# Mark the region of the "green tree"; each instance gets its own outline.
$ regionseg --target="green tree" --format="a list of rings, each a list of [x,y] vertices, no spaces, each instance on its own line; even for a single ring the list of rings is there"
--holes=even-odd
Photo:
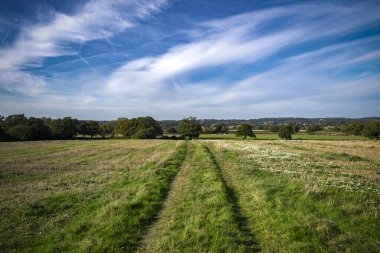
[[[202,133],[211,134],[209,133],[214,133],[214,131],[213,127],[209,125],[204,125],[206,126],[202,126]]]
[[[363,135],[368,138],[373,139],[379,140],[380,138],[380,121],[371,121],[373,122],[369,122],[368,124],[364,126],[363,131]]]
[[[279,129],[278,136],[283,139],[288,140],[292,139],[291,135],[293,131],[292,127],[293,126],[285,124],[287,125],[282,125]]]
[[[27,118],[23,115],[25,114],[13,114],[15,115],[10,115],[4,119],[4,123],[6,127],[10,127],[18,125],[27,125]]]
[[[308,125],[306,129],[307,133],[310,133],[308,134],[314,133],[318,131],[322,131],[323,129],[323,127],[319,125],[313,124],[312,125]]]
[[[163,131],[159,123],[153,118],[149,116],[145,116],[147,117],[141,117],[137,118],[138,124],[138,131],[143,130],[147,130],[143,132],[145,132],[145,136],[147,136],[147,138],[154,138],[159,135],[163,135]]]
[[[6,140],[7,138],[6,134],[5,133],[4,124],[5,126],[4,121],[4,116],[1,116],[0,114],[0,141],[2,140]]]
[[[32,131],[30,127],[28,125],[28,119],[23,115],[25,114],[17,114],[13,115],[10,115],[4,119],[4,123],[3,121],[5,135],[11,140],[19,140],[23,141],[32,139]]]
[[[361,134],[364,127],[364,124],[362,122],[358,121],[353,121],[345,126],[344,131],[344,132],[348,134],[359,135]]]
[[[89,120],[91,121],[84,121],[80,122],[79,127],[79,134],[81,134],[85,136],[89,134],[92,139],[93,137],[98,131],[99,124],[95,121]]]
[[[131,138],[145,136],[150,136],[147,138],[154,138],[158,135],[162,134],[162,129],[158,122],[151,117],[147,116],[148,117],[142,117],[130,119],[119,119],[117,123],[117,132],[128,138]],[[142,130],[147,130],[144,132],[142,132],[137,135],[137,133]]]
[[[215,126],[214,130],[213,132],[218,134],[219,133],[228,133],[228,127],[225,123],[221,123],[216,125]]]
[[[173,127],[168,127],[170,128],[166,128],[164,131],[165,134],[173,134],[177,133],[177,130]]]
[[[12,126],[8,129],[8,133],[9,137],[13,140],[24,141],[33,139],[32,138],[32,131],[30,127],[28,125],[24,124],[17,124],[19,125]]]
[[[185,136],[186,137],[197,138],[201,132],[202,130],[202,128],[196,117],[188,117],[190,118],[185,118],[180,121],[177,128],[177,132]]]
[[[46,125],[45,124],[43,120],[38,118],[30,117],[28,120],[28,125],[31,129],[32,135],[31,139],[36,140],[45,140],[50,138],[51,136],[50,128]]]
[[[105,122],[99,125],[98,130],[98,134],[102,136],[102,138],[106,138],[104,137],[108,136],[112,138],[114,137],[116,129],[116,126],[117,122],[115,121],[107,121],[109,122]]]
[[[0,126],[0,142],[2,140],[6,140],[7,138],[7,137],[4,130],[2,126]]]
[[[280,127],[278,125],[274,124],[272,125],[270,125],[269,130],[273,132],[278,132]]]
[[[66,117],[62,119],[51,120],[51,130],[53,138],[60,139],[70,139],[74,137],[77,133],[77,129],[78,121],[77,119],[73,119],[70,117]]]
[[[248,137],[246,136],[252,137],[256,137],[253,131],[253,129],[252,125],[246,124],[242,124],[237,128],[236,135],[237,136],[243,136],[243,139],[245,139]]]
[[[142,129],[137,131],[132,137],[134,139],[152,139],[156,137],[157,136],[157,132],[156,129],[155,129],[151,127],[151,128]]]
[[[292,134],[294,134],[299,132],[301,128],[300,125],[296,124],[290,124],[292,128]]]

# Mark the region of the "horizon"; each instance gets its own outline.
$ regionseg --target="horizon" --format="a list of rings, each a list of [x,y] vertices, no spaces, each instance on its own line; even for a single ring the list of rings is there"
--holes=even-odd
[[[32,2],[23,0],[2,3],[0,9],[0,115],[21,114],[36,117],[62,118],[68,115],[73,118],[105,121],[123,117],[131,118],[148,115],[158,120],[178,120],[194,115],[199,119],[233,119],[244,120],[266,118],[342,118],[356,119],[379,116],[380,100],[380,2],[371,0],[361,1],[257,1],[208,1],[130,0],[126,1],[84,0],[72,2],[68,1],[44,0]]]
[[[113,121],[125,118],[129,119],[141,117],[151,117],[158,121],[179,121],[183,119],[195,117],[196,119],[201,121],[204,120],[208,120],[223,121],[227,120],[242,121],[256,120],[269,119],[305,119],[309,120],[316,119],[343,119],[352,120],[375,119],[380,119],[380,116],[358,117],[332,117],[328,116],[324,117],[299,117],[295,116],[295,117],[291,116],[287,117],[270,117],[248,118],[200,118],[196,116],[191,115],[186,117],[174,119],[163,119],[155,118],[150,115],[139,115],[135,117],[118,116],[113,119],[99,119],[83,118],[79,118],[67,115],[61,117],[57,117],[39,116],[27,115],[24,113],[15,113],[17,114],[0,115],[0,116],[7,117],[11,115],[23,115],[28,118],[32,117],[39,118],[49,118],[54,120],[56,119],[68,117],[82,121],[102,121],[106,122],[109,121]]]

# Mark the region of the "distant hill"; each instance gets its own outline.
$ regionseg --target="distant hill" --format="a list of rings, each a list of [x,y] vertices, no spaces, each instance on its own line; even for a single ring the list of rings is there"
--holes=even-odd
[[[338,117],[316,118],[279,117],[277,118],[269,118],[247,119],[199,119],[202,125],[208,125],[219,124],[223,123],[229,126],[236,125],[244,123],[250,124],[256,126],[266,126],[276,124],[297,124],[302,125],[315,124],[325,126],[337,126],[349,123],[353,121],[359,121],[364,123],[375,120],[380,120],[380,117],[350,118]],[[159,122],[163,128],[176,127],[179,121],[175,120],[161,120]]]

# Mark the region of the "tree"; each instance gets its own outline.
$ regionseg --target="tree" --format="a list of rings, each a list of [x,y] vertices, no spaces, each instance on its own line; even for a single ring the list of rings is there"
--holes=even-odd
[[[82,121],[79,125],[79,134],[86,135],[90,135],[90,136],[92,140],[93,135],[95,135],[98,131],[99,124],[95,121],[89,120],[91,121]]]
[[[145,128],[147,129],[142,129],[138,131],[134,134],[133,134],[132,138],[135,139],[152,139],[156,137],[157,133],[155,129],[153,128]]]
[[[32,133],[31,139],[36,140],[42,140],[49,139],[51,135],[50,130],[51,129],[47,126],[45,124],[43,120],[38,118],[30,117],[28,120],[28,125],[31,129],[31,133]]]
[[[98,130],[98,134],[102,136],[102,138],[106,138],[104,137],[108,136],[112,138],[114,137],[116,129],[116,126],[117,122],[115,121],[107,121],[109,122],[105,122],[99,125]]]
[[[10,127],[18,125],[26,125],[27,123],[27,118],[23,115],[25,114],[13,114],[15,115],[10,115],[4,119],[4,123],[6,127]]]
[[[188,117],[190,118],[185,118],[180,121],[177,128],[177,132],[185,136],[185,137],[198,138],[202,130],[202,128],[196,117]]]
[[[7,138],[6,133],[5,135],[4,124],[4,117],[0,115],[0,141],[2,140],[6,140]]]
[[[70,139],[74,137],[76,135],[77,131],[77,127],[78,121],[77,119],[73,119],[70,117],[66,117],[62,119],[60,119],[52,120],[51,125],[51,130],[53,138],[60,139]]]
[[[11,140],[18,140],[23,141],[32,139],[32,131],[30,127],[28,125],[28,119],[23,115],[25,114],[16,114],[14,115],[10,115],[4,119],[4,131],[6,136]]]
[[[145,116],[147,117],[139,117],[138,119],[139,129],[153,129],[154,135],[155,138],[158,135],[162,135],[163,133],[162,127],[160,125],[155,119],[149,116]]]
[[[363,135],[368,138],[373,139],[379,140],[380,138],[380,121],[373,121],[364,126],[363,131]]]
[[[282,125],[279,129],[278,136],[283,139],[288,140],[290,140],[292,138],[291,135],[293,131],[292,126],[290,125]]]
[[[323,129],[323,127],[319,125],[313,124],[312,125],[308,125],[306,129],[308,134],[314,133],[318,131],[322,131]]]
[[[19,140],[35,140],[50,139],[50,130],[48,126],[44,122],[42,119],[31,117],[27,118],[22,114],[17,114],[15,115],[10,115],[5,118],[1,117],[0,127],[3,129],[3,133],[0,135],[0,139]]]
[[[0,142],[2,140],[6,140],[7,138],[7,137],[4,130],[2,126],[0,126]]]
[[[301,128],[300,125],[296,124],[290,124],[292,128],[292,134],[294,134],[299,132]]]
[[[214,133],[214,128],[212,126],[208,125],[204,126],[202,126],[202,133],[211,134],[209,133]]]
[[[237,128],[236,135],[237,136],[243,136],[243,139],[246,139],[247,136],[252,137],[256,137],[253,131],[253,127],[251,125],[247,124],[242,124]]]
[[[346,132],[348,134],[359,135],[361,134],[364,127],[364,124],[362,122],[358,121],[353,121],[345,126],[344,132]]]
[[[274,132],[278,132],[280,127],[278,125],[274,124],[275,125],[271,125],[269,128],[270,131]]]
[[[24,141],[33,139],[32,138],[32,131],[30,127],[28,125],[24,124],[17,124],[19,125],[12,126],[9,128],[8,133],[9,137],[13,140]]]
[[[154,138],[158,135],[162,134],[162,129],[158,122],[151,117],[147,116],[148,117],[143,117],[128,119],[119,119],[117,123],[117,132],[128,138],[132,138],[142,136],[149,136],[149,138]],[[137,135],[137,133],[142,130],[147,130],[144,132],[142,132]]]
[[[173,134],[177,133],[177,130],[173,127],[168,127],[170,128],[166,128],[164,132],[166,134]]]
[[[227,133],[228,131],[228,127],[225,123],[221,123],[216,125],[215,124],[215,128],[213,132],[216,133]]]

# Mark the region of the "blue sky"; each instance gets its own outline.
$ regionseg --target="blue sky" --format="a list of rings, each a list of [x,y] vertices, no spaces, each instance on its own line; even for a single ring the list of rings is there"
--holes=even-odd
[[[46,116],[55,118],[69,115],[77,118],[101,120],[149,115],[159,119],[178,119],[192,115],[201,118],[248,118],[271,117],[356,117],[379,116],[380,100],[380,1],[272,1],[236,0],[232,1],[180,0],[101,0],[85,1],[69,0],[63,1],[53,0],[2,0],[0,6],[0,115],[24,113],[28,116]]]

